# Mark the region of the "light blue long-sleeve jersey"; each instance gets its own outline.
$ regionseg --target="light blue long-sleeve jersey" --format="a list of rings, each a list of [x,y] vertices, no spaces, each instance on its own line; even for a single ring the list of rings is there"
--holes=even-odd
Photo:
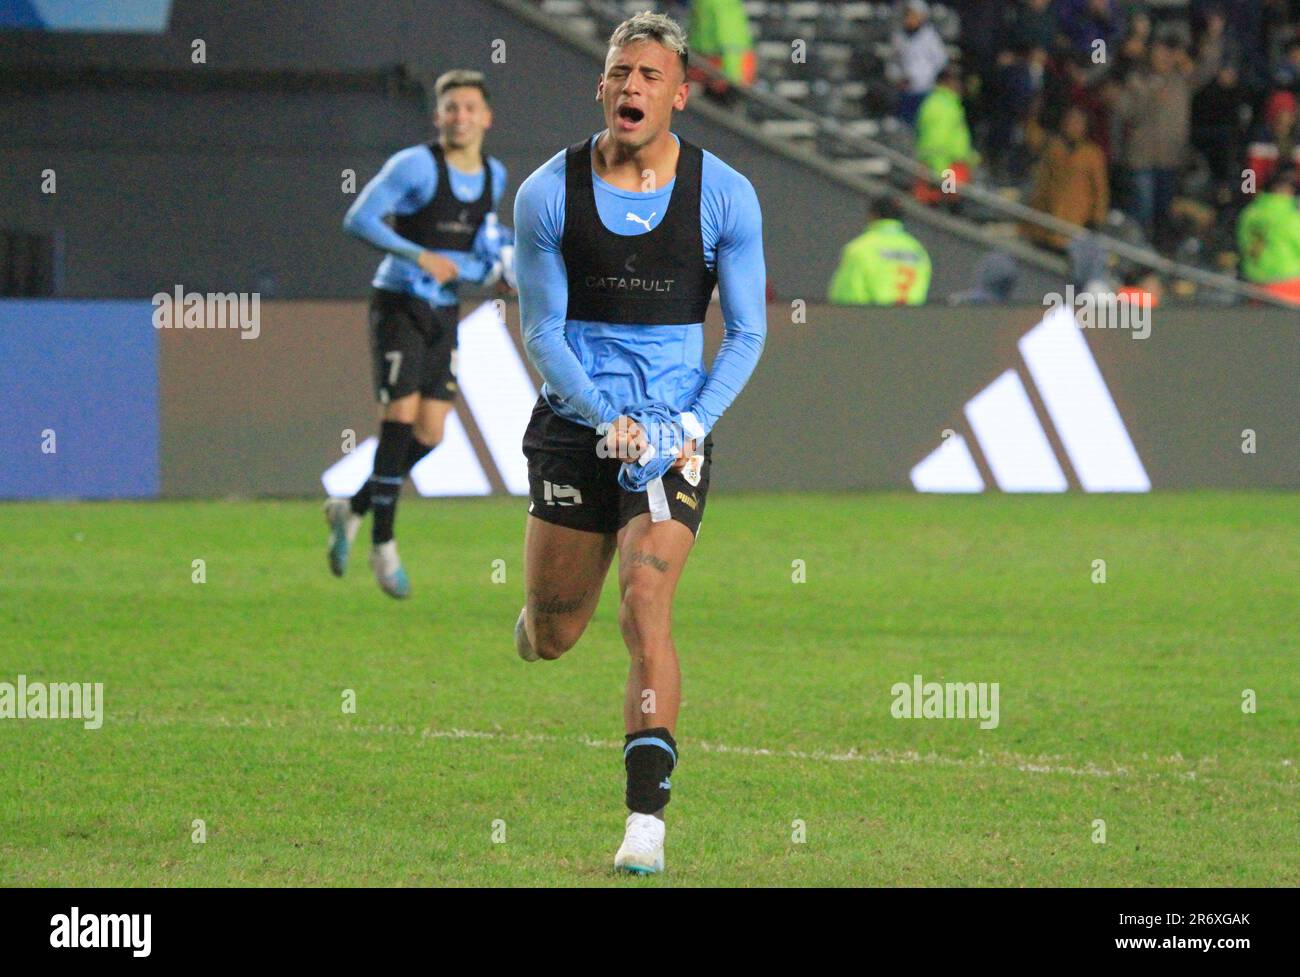
[[[343,219],[344,230],[388,254],[378,266],[371,285],[383,289],[409,293],[439,307],[458,305],[458,281],[482,282],[492,271],[500,246],[495,210],[504,192],[507,175],[504,165],[494,158],[486,158],[493,175],[493,211],[480,229],[470,252],[434,251],[456,263],[459,277],[441,285],[416,264],[423,247],[399,235],[384,219],[391,215],[413,215],[432,200],[438,188],[438,169],[432,152],[426,144],[405,148],[389,158],[376,176],[364,188]],[[482,195],[485,170],[468,175],[448,164],[452,193],[460,201],[471,204]]]
[[[717,273],[726,335],[709,372],[703,368],[703,325],[637,325],[567,320],[568,279],[562,252],[565,212],[565,151],[560,151],[522,183],[515,200],[516,264],[524,341],[530,358],[544,379],[543,395],[559,415],[594,428],[614,419],[627,406],[658,401],[679,412],[691,411],[706,432],[710,431],[747,382],[761,354],[766,336],[765,272],[758,198],[749,180],[707,151],[703,155],[700,211],[705,262]],[[666,212],[675,180],[652,192],[629,191],[612,186],[592,172],[596,209],[604,226],[620,236],[649,233]]]

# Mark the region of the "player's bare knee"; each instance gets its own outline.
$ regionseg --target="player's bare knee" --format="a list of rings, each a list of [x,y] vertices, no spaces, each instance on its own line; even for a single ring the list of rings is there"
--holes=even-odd
[[[582,632],[581,628],[546,623],[533,625],[532,648],[541,659],[556,660],[575,645]]]
[[[550,638],[543,638],[539,637],[534,646],[534,650],[541,659],[548,660],[557,660],[571,647],[569,643]]]
[[[563,613],[557,613],[554,608],[558,607],[557,599],[548,600],[532,600],[526,610],[526,621],[533,649],[541,658],[549,660],[557,659],[575,645],[585,630],[588,616],[580,614],[581,606],[571,601],[563,606],[571,609]]]
[[[575,592],[567,586],[544,582],[528,589],[525,609],[526,623],[534,651],[544,659],[558,658],[577,643],[592,615],[599,592],[586,589]]]
[[[633,581],[624,588],[619,606],[619,623],[623,636],[631,648],[639,648],[646,640],[667,630],[669,615],[668,609],[669,605],[660,589],[649,584]]]
[[[386,404],[383,409],[382,414],[383,419],[387,421],[395,421],[399,423],[414,424],[417,419],[419,399],[418,394],[413,393],[401,397]]]

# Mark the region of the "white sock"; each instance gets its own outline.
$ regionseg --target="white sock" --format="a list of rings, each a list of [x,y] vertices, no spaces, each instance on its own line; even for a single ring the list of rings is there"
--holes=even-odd
[[[372,565],[385,576],[393,576],[400,567],[400,560],[398,556],[395,539],[372,547],[371,560]]]

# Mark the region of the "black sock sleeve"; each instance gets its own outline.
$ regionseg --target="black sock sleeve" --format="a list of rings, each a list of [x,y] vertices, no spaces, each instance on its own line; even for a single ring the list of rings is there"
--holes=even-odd
[[[381,432],[370,483],[371,489],[370,498],[374,513],[374,522],[372,528],[372,542],[377,545],[390,541],[393,537],[396,506],[406,471],[405,463],[413,437],[411,424],[385,420],[381,425]]]
[[[627,777],[626,806],[633,812],[654,814],[662,810],[670,800],[671,784],[669,778],[678,761],[677,745],[671,733],[663,726],[626,734],[624,752]]]

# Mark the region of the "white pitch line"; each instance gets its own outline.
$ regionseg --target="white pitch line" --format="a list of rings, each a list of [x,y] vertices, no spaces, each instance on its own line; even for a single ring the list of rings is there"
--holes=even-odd
[[[927,765],[972,768],[1013,769],[1023,773],[1103,778],[1139,776],[1144,772],[1119,763],[1108,767],[1087,761],[1080,765],[1062,762],[1062,756],[1028,756],[1010,752],[989,752],[981,750],[973,757],[944,756],[931,751],[880,749],[861,751],[851,747],[848,751],[776,749],[685,740],[682,745],[687,752],[819,762],[891,765]],[[580,735],[569,736],[455,728],[441,729],[394,724],[370,725],[336,721],[337,731],[374,735],[416,736],[423,739],[482,740],[523,743],[538,742],[602,749],[622,749],[623,742]],[[291,728],[298,724],[279,719],[245,717],[235,720],[222,716],[183,718],[167,717],[147,718],[136,715],[114,719],[118,722],[136,722],[148,725],[204,725],[225,728]],[[1197,766],[1215,766],[1214,758],[1189,761],[1180,754],[1167,756],[1142,756],[1142,761],[1173,769],[1145,772],[1149,780],[1168,772],[1182,780],[1199,781]],[[1281,760],[1282,766],[1291,766],[1293,761]]]
[[[960,767],[997,767],[1033,773],[1096,777],[1124,777],[1134,774],[1130,768],[1123,766],[1107,768],[1088,762],[1081,767],[1057,762],[1059,757],[1026,757],[1011,753],[992,754],[981,750],[976,757],[945,757],[932,752],[925,754],[910,750],[874,750],[863,752],[853,749],[841,752],[759,748],[687,740],[682,743],[684,750],[716,754],[780,758],[804,761],[870,763],[874,764],[937,765]],[[436,729],[393,726],[363,727],[343,725],[338,728],[360,732],[417,735],[427,739],[482,739],[513,742],[540,742],[577,745],[603,749],[621,748],[623,743],[582,736],[572,737],[458,729]],[[1185,763],[1182,757],[1156,758],[1165,763]],[[1190,770],[1178,774],[1185,779],[1196,780],[1196,771]]]

